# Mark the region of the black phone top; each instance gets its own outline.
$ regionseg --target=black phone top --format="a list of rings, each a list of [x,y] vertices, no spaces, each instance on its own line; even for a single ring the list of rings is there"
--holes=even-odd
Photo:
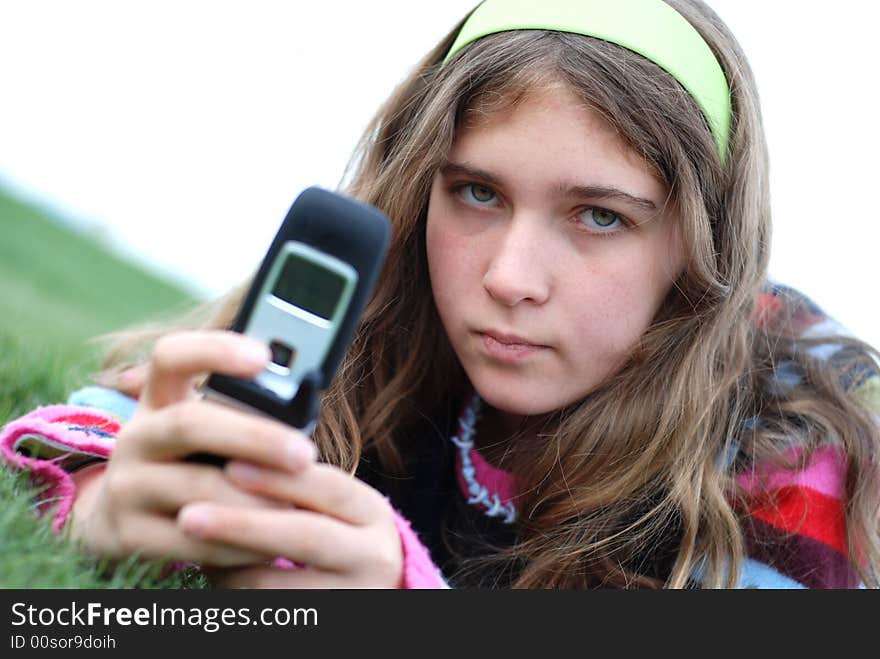
[[[320,392],[330,384],[339,365],[347,353],[364,308],[369,300],[386,255],[391,232],[389,219],[375,207],[343,195],[316,187],[310,187],[303,191],[293,203],[266,254],[245,299],[230,327],[234,331],[243,332],[274,262],[287,241],[297,241],[344,261],[356,270],[358,279],[348,307],[329,350],[319,368],[306,374],[292,400],[286,401],[253,380],[211,373],[206,383],[206,388],[277,418],[297,428],[306,428],[318,414]]]

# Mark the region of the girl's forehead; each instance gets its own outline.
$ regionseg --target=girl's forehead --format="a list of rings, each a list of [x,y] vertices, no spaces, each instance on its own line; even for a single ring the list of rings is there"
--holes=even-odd
[[[469,112],[457,130],[450,155],[452,159],[464,157],[478,160],[489,159],[494,155],[502,157],[508,149],[514,150],[515,145],[533,145],[535,159],[541,159],[543,151],[553,145],[564,149],[574,162],[599,156],[605,164],[617,163],[615,169],[623,169],[649,177],[662,185],[654,170],[605,116],[563,83],[542,85],[518,96],[514,101],[504,104],[498,102],[492,111]]]
[[[540,75],[534,75],[526,79],[512,78],[500,87],[491,87],[480,91],[470,97],[462,113],[462,126],[466,128],[474,126],[501,115],[510,115],[523,105],[534,106],[544,105],[550,110],[554,105],[580,103],[587,109],[591,109],[586,102],[580,100],[574,88],[560,78],[557,74],[548,72]]]

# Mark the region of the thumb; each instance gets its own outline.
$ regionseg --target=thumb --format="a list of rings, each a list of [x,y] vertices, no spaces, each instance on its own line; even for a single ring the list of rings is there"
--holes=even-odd
[[[270,361],[269,347],[261,342],[238,333],[224,330],[195,330],[169,334],[159,340],[154,348],[145,377],[140,404],[147,409],[158,409],[186,399],[192,392],[194,380],[200,375],[210,371],[236,377],[251,377],[259,373]]]

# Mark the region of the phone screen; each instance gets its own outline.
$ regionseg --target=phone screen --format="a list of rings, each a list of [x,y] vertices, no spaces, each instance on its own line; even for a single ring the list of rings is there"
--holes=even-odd
[[[335,272],[303,258],[296,254],[288,254],[279,276],[271,292],[274,296],[325,320],[332,318],[346,287],[347,280]]]

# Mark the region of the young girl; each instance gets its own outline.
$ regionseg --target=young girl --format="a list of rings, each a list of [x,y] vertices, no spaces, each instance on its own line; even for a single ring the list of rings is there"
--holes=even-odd
[[[395,227],[386,266],[349,355],[325,397],[313,441],[280,423],[203,401],[196,388],[208,371],[252,377],[269,362],[267,347],[221,329],[231,321],[245,287],[219,301],[201,328],[126,335],[109,358],[99,386],[75,393],[68,405],[42,408],[6,426],[1,442],[6,460],[47,483],[58,529],[66,523],[97,555],[141,555],[200,563],[220,585],[288,587],[836,587],[877,586],[880,564],[877,402],[880,384],[871,348],[838,335],[837,327],[795,291],[766,282],[770,218],[766,152],[754,82],[743,54],[723,23],[700,0],[486,0],[423,59],[377,114],[357,152],[347,192],[386,211]],[[182,461],[196,451],[230,457],[224,469]]]

